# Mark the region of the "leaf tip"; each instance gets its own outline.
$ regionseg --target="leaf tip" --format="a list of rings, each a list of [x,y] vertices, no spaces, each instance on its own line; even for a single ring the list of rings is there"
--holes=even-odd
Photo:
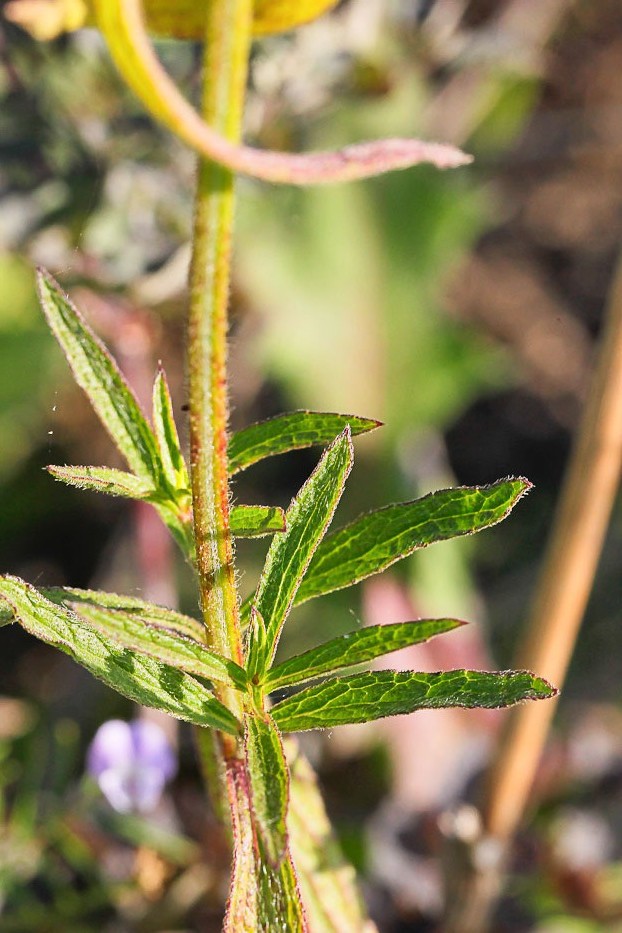
[[[47,268],[41,265],[37,265],[35,268],[35,275],[38,287],[40,290],[55,291],[61,292],[59,284]]]
[[[560,694],[560,690],[544,678],[535,674],[531,671],[527,669],[519,669],[500,672],[516,682],[521,682],[523,687],[521,698],[515,702],[521,702],[556,698]]]
[[[352,433],[367,433],[381,427],[385,426],[384,422],[378,419],[374,418],[355,416],[353,415],[345,417],[352,417],[353,421],[358,423],[356,430]]]
[[[473,157],[453,145],[412,138],[389,138],[381,140],[351,145],[336,153],[318,153],[307,157],[310,166],[318,165],[318,170],[314,178],[306,178],[307,182],[318,182],[349,180],[356,178],[363,178],[412,167],[424,163],[428,163],[441,170],[461,167],[473,161]]]
[[[357,421],[356,430],[353,430],[353,436],[370,433],[380,428],[386,426],[384,422],[378,419],[372,418],[358,418]]]
[[[40,265],[36,267],[35,275],[36,279],[36,290],[42,310],[51,327],[51,320],[54,314],[52,306],[55,300],[58,299],[70,305],[73,311],[77,314],[76,310],[71,303],[69,298],[57,281],[45,267]]]
[[[525,494],[529,492],[534,486],[534,485],[530,480],[525,477],[520,476],[518,477],[510,477],[510,479],[521,484],[522,490],[521,494]]]
[[[344,482],[351,469],[354,458],[354,450],[351,425],[348,422],[343,429],[335,438],[333,442],[326,449],[326,453],[333,451],[338,447],[345,446],[347,453],[347,463],[348,465],[346,477],[344,478]]]
[[[45,267],[38,265],[35,270],[35,276],[37,292],[41,301],[43,301],[45,293],[49,291],[52,287],[53,280],[50,274]]]
[[[519,485],[518,495],[521,496],[527,494],[532,489],[534,485],[530,480],[522,476],[516,476],[510,475],[499,481],[499,483],[509,483]]]
[[[532,677],[534,694],[534,699],[550,699],[555,698],[560,695],[560,690],[549,682],[547,679],[537,676],[530,672],[524,672]]]
[[[485,487],[480,488],[492,489],[511,486],[513,487],[511,501],[508,508],[508,512],[512,510],[516,504],[534,488],[534,484],[528,479],[522,476],[516,476],[510,475],[499,480]]]
[[[522,499],[529,494],[530,491],[534,488],[534,484],[527,478],[521,476],[517,477],[510,477],[509,480],[517,485],[518,488],[515,494],[513,505],[515,505]]]
[[[354,449],[353,451],[352,432],[351,424],[347,424],[344,429],[341,435],[345,440],[351,456],[353,457]]]

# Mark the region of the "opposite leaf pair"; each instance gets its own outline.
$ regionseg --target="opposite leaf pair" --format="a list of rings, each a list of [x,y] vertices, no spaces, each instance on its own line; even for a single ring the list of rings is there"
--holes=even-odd
[[[267,507],[241,506],[232,512],[232,529],[275,532],[255,595],[242,609],[248,624],[245,669],[205,648],[203,627],[193,619],[126,597],[67,589],[38,591],[14,577],[0,578],[0,594],[12,617],[39,638],[64,650],[109,685],[130,698],[198,724],[237,734],[243,726],[213,694],[207,684],[221,683],[243,694],[247,710],[262,717],[271,691],[329,677],[278,703],[271,712],[275,723],[285,732],[364,721],[419,709],[446,706],[504,706],[522,699],[551,696],[550,685],[526,672],[495,673],[458,671],[431,674],[386,671],[337,676],[341,671],[455,628],[462,623],[451,619],[423,620],[357,630],[274,666],[274,658],[286,616],[295,604],[358,582],[428,544],[488,527],[504,518],[530,485],[523,479],[509,479],[486,487],[450,489],[363,515],[349,525],[325,537],[353,460],[350,423],[358,434],[377,426],[378,422],[342,415],[296,412],[248,428],[232,437],[228,451],[230,476],[267,456],[325,441],[341,430],[285,513],[272,509],[279,521],[266,522]],[[188,557],[193,555],[192,518],[187,470],[181,450],[164,373],[158,372],[154,386],[153,428],[149,425],[113,359],[53,281],[42,272],[38,281],[43,308],[79,382],[133,473],[103,468],[51,467],[54,476],[71,483],[152,502]],[[248,516],[245,529],[240,517]]]
[[[304,855],[308,829],[301,830],[289,804],[300,797],[300,778],[291,779],[280,733],[366,721],[419,709],[453,706],[494,707],[553,695],[550,685],[529,673],[370,671],[342,676],[343,671],[462,625],[453,619],[420,620],[358,630],[273,665],[285,618],[296,604],[356,583],[430,543],[480,530],[503,519],[530,486],[524,479],[507,479],[488,487],[447,490],[365,514],[344,528],[326,535],[353,461],[351,434],[374,429],[378,422],[341,415],[297,411],[248,428],[231,437],[227,454],[230,477],[266,457],[314,444],[332,442],[286,512],[248,505],[232,509],[231,528],[236,533],[269,532],[274,534],[255,594],[241,609],[247,628],[244,667],[206,648],[206,627],[190,617],[126,596],[67,588],[39,590],[12,576],[0,577],[0,625],[17,620],[28,632],[67,653],[113,689],[139,703],[238,738],[237,753],[226,759],[225,774],[234,834],[233,877],[225,924],[226,931],[285,929],[302,933],[308,929],[291,852]],[[151,502],[193,564],[194,544],[189,484],[164,373],[157,373],[151,427],[113,359],[50,277],[40,272],[39,285],[43,308],[76,376],[132,472],[96,467],[51,467],[54,476],[72,484]],[[270,707],[271,692],[314,682]],[[360,914],[354,899],[345,911],[361,930]],[[299,877],[317,874],[315,864]],[[236,696],[231,708],[220,698]],[[306,891],[307,902],[315,903],[313,892]]]
[[[502,518],[529,486],[522,480],[509,480],[484,489],[459,489],[433,494],[419,500],[364,515],[328,538],[324,538],[352,464],[352,445],[348,427],[327,450],[286,513],[286,531],[273,538],[258,587],[251,604],[247,644],[247,673],[262,695],[279,686],[292,685],[330,675],[459,626],[458,620],[423,620],[359,630],[329,642],[273,668],[274,657],[285,619],[294,603],[347,586],[381,570],[413,550],[437,539],[475,531]],[[381,671],[331,678],[279,702],[271,711],[275,723],[284,732],[368,721],[417,709],[453,706],[503,706],[525,699],[552,695],[550,685],[526,672],[493,673],[466,671],[432,673]]]

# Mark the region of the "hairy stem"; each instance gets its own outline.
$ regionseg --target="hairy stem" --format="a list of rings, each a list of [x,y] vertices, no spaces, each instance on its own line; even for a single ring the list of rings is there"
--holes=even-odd
[[[234,205],[234,177],[229,171],[209,161],[201,160],[199,164],[190,273],[190,296],[188,346],[191,466],[195,535],[201,599],[209,646],[221,654],[242,663],[242,648],[233,564],[233,547],[229,524],[229,493],[227,459],[228,402],[226,368],[231,246]],[[236,141],[240,136],[252,20],[252,0],[213,0],[207,6],[202,114],[207,122],[229,139]],[[222,698],[234,710],[238,699],[232,694]]]

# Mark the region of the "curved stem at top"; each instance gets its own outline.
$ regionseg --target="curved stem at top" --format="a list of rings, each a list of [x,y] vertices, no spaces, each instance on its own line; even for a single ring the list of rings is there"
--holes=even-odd
[[[199,114],[183,96],[158,60],[148,37],[142,0],[93,0],[98,25],[107,40],[110,52],[123,78],[153,115],[179,137],[204,156],[227,167],[232,171],[275,183],[301,185],[333,183],[365,178],[429,161],[439,168],[452,168],[470,162],[471,158],[453,146],[413,139],[388,139],[352,145],[336,151],[296,154],[260,150],[240,144],[237,134],[228,133],[205,112]],[[208,15],[212,16],[212,3],[208,3]],[[230,3],[228,8],[232,17],[234,4]]]

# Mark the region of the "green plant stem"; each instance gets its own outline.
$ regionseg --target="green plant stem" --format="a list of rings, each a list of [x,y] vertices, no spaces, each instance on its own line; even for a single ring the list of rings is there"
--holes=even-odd
[[[191,467],[195,536],[201,600],[209,647],[242,664],[242,646],[233,563],[233,545],[229,525],[229,492],[227,458],[228,403],[226,365],[232,229],[234,210],[234,177],[229,171],[202,159],[199,164],[193,235],[193,249],[190,270],[190,296],[188,338]],[[212,0],[206,7],[206,28],[202,112],[204,119],[227,138],[236,141],[240,136],[252,23],[252,0]],[[234,711],[240,700],[229,690],[221,699]]]

